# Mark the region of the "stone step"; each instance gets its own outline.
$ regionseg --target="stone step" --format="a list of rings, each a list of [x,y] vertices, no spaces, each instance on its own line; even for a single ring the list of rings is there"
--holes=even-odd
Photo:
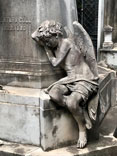
[[[29,145],[25,145],[8,142],[3,142],[3,145],[0,146],[0,156],[116,156],[117,154],[117,139],[112,136],[102,136],[101,134],[100,139],[101,140],[91,143],[89,143],[87,147],[83,149],[77,149],[76,146],[70,146],[63,148],[58,149],[46,152],[44,152],[41,148],[34,146]]]
[[[22,104],[26,105],[35,106],[39,107],[39,101],[40,89],[26,88],[19,87],[3,86],[3,90],[0,90],[0,102],[15,104]]]

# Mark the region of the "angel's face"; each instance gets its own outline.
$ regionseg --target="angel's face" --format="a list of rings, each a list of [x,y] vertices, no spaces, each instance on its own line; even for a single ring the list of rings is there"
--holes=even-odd
[[[46,42],[45,40],[46,44],[46,46],[53,48],[56,48],[58,45],[58,38],[55,37],[57,36],[53,36],[49,38],[46,38]]]

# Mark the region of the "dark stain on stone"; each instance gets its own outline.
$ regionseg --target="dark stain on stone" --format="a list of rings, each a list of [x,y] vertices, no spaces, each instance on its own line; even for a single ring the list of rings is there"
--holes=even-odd
[[[55,149],[64,148],[62,147],[67,147],[68,145],[67,151],[73,154],[75,153],[77,149],[78,148],[73,148],[76,149],[75,152],[73,149],[69,149],[70,146],[71,148],[71,145],[76,145],[77,141],[78,140],[74,140],[72,141],[67,141],[63,143],[60,143],[60,144],[56,146],[56,143],[54,147],[50,147],[45,150],[45,151],[49,151]],[[75,155],[73,156],[77,156],[79,155]],[[75,147],[76,147],[77,146],[75,146]],[[83,156],[84,156],[84,155],[83,154]]]
[[[83,149],[79,149],[76,147],[76,145],[75,146],[69,146],[69,147],[67,147],[67,151],[70,152],[71,154],[74,154],[76,156],[77,153],[78,153],[78,151]],[[76,144],[75,142],[74,144]],[[78,156],[78,155],[77,155]]]
[[[38,108],[37,110],[35,110],[33,111],[35,116],[38,117],[40,113]]]
[[[62,114],[65,113],[70,113],[68,111],[64,110],[64,108],[58,110],[57,109],[51,110],[47,110],[42,112],[43,119],[44,118],[48,118],[48,120],[50,120],[51,123],[53,118],[54,119],[55,118],[60,119]]]
[[[58,126],[54,126],[52,133],[53,137],[56,137],[56,133],[58,129]]]
[[[57,112],[58,111],[52,110],[47,110],[49,111],[44,111],[42,115],[43,115],[44,118],[48,118],[49,122],[50,121],[51,123],[52,119],[56,118]]]
[[[43,134],[41,132],[40,134],[40,138],[42,141],[43,137]]]
[[[44,138],[47,139],[48,139],[48,137],[45,133],[44,135]]]
[[[15,149],[14,152],[22,154],[24,154],[24,152],[25,152],[23,148],[17,148],[19,149]]]
[[[18,148],[19,146],[19,144],[13,144],[9,145],[12,146],[14,148]]]

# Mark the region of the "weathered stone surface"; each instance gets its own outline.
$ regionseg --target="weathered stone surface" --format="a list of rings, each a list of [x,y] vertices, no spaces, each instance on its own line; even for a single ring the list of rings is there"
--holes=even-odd
[[[116,139],[111,136],[107,137],[109,136],[100,136],[100,140],[89,144],[86,148],[80,150],[79,148],[78,150],[75,146],[71,146],[64,148],[60,149],[51,151],[49,152],[44,152],[40,150],[40,149],[34,152],[34,156],[39,156],[37,155],[44,156],[56,156],[54,155],[59,156],[115,156],[117,153],[117,149],[116,151],[117,147],[116,148],[117,144],[117,139]]]
[[[38,150],[36,149],[40,149],[39,148],[35,146],[27,145],[18,144],[11,142],[13,143],[9,142],[3,141],[3,145],[0,146],[0,156],[31,156],[31,154],[32,152]]]
[[[66,25],[72,29],[72,22],[77,19],[77,15],[76,11],[75,0],[71,1],[72,0],[61,0],[63,1],[53,0],[46,1],[40,0],[9,0],[11,1],[5,0],[0,0],[0,43],[1,41],[0,48],[0,84],[15,86],[29,87],[38,88],[48,87],[48,85],[52,83],[61,77],[61,73],[60,69],[53,69],[48,60],[42,48],[39,48],[37,44],[35,44],[31,38],[31,34],[37,27],[41,22],[47,19],[51,19],[56,20]]]
[[[39,103],[39,90],[22,88],[9,87],[5,87],[3,88],[8,90],[7,91],[6,93],[2,92],[0,94],[0,138],[3,139],[15,142],[22,143],[37,145],[39,146],[40,144],[40,122],[39,118],[40,114]]]
[[[78,138],[78,129],[77,125],[70,112],[61,107],[56,107],[56,105],[50,101],[50,99],[48,95],[43,92],[42,93],[40,97],[40,120],[41,142],[41,146],[44,150],[48,150],[57,148],[72,144],[76,142]]]
[[[38,145],[40,145],[40,139],[39,122],[39,108],[24,106],[26,105],[21,105],[5,103],[0,104],[0,138],[3,139],[15,142],[31,144]]]
[[[20,143],[27,143],[36,145],[41,146],[45,150],[57,148],[71,144],[76,142],[78,138],[78,128],[73,118],[69,112],[61,107],[57,107],[56,104],[52,103],[50,100],[49,96],[42,91],[44,90],[15,87],[11,87],[5,86],[2,88],[6,90],[6,93],[4,90],[0,92],[0,138],[7,140],[14,141]],[[115,104],[115,88],[116,88],[115,84],[115,80],[113,79],[115,76],[115,71],[110,74],[111,70],[100,67],[100,75],[102,78],[100,88],[100,89],[102,93],[104,89],[103,98],[106,103],[105,108],[109,108],[111,104],[113,107]],[[101,116],[99,122],[101,122],[101,121],[105,115],[105,112],[100,112]],[[107,77],[104,79],[105,75]],[[107,94],[104,93],[106,92]]]
[[[82,149],[81,150],[76,148],[76,146],[70,146],[63,148],[58,149],[47,152],[44,152],[41,148],[33,147],[35,146],[24,145],[12,143],[4,142],[4,146],[3,144],[0,148],[0,155],[3,156],[116,156],[117,154],[117,139],[111,136],[106,136],[100,136],[100,140],[89,144],[86,148]]]
[[[21,105],[23,104],[29,106],[34,106],[39,107],[39,100],[40,90],[38,89],[34,89],[24,88],[18,87],[4,86],[3,88],[4,90],[0,92],[0,102],[14,104]]]

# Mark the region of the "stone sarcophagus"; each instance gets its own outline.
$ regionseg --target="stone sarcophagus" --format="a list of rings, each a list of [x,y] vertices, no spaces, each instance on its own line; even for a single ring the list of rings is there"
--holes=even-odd
[[[32,33],[42,21],[49,19],[57,20],[63,24],[69,26],[72,30],[72,22],[77,19],[77,16],[75,8],[75,1],[65,0],[60,1],[56,0],[55,1],[51,0],[47,1],[39,0],[4,0],[0,0],[0,78],[0,84],[14,86],[40,88],[48,87],[48,86],[61,77],[61,71],[59,68],[55,69],[51,66],[45,54],[41,48],[30,38]]]

